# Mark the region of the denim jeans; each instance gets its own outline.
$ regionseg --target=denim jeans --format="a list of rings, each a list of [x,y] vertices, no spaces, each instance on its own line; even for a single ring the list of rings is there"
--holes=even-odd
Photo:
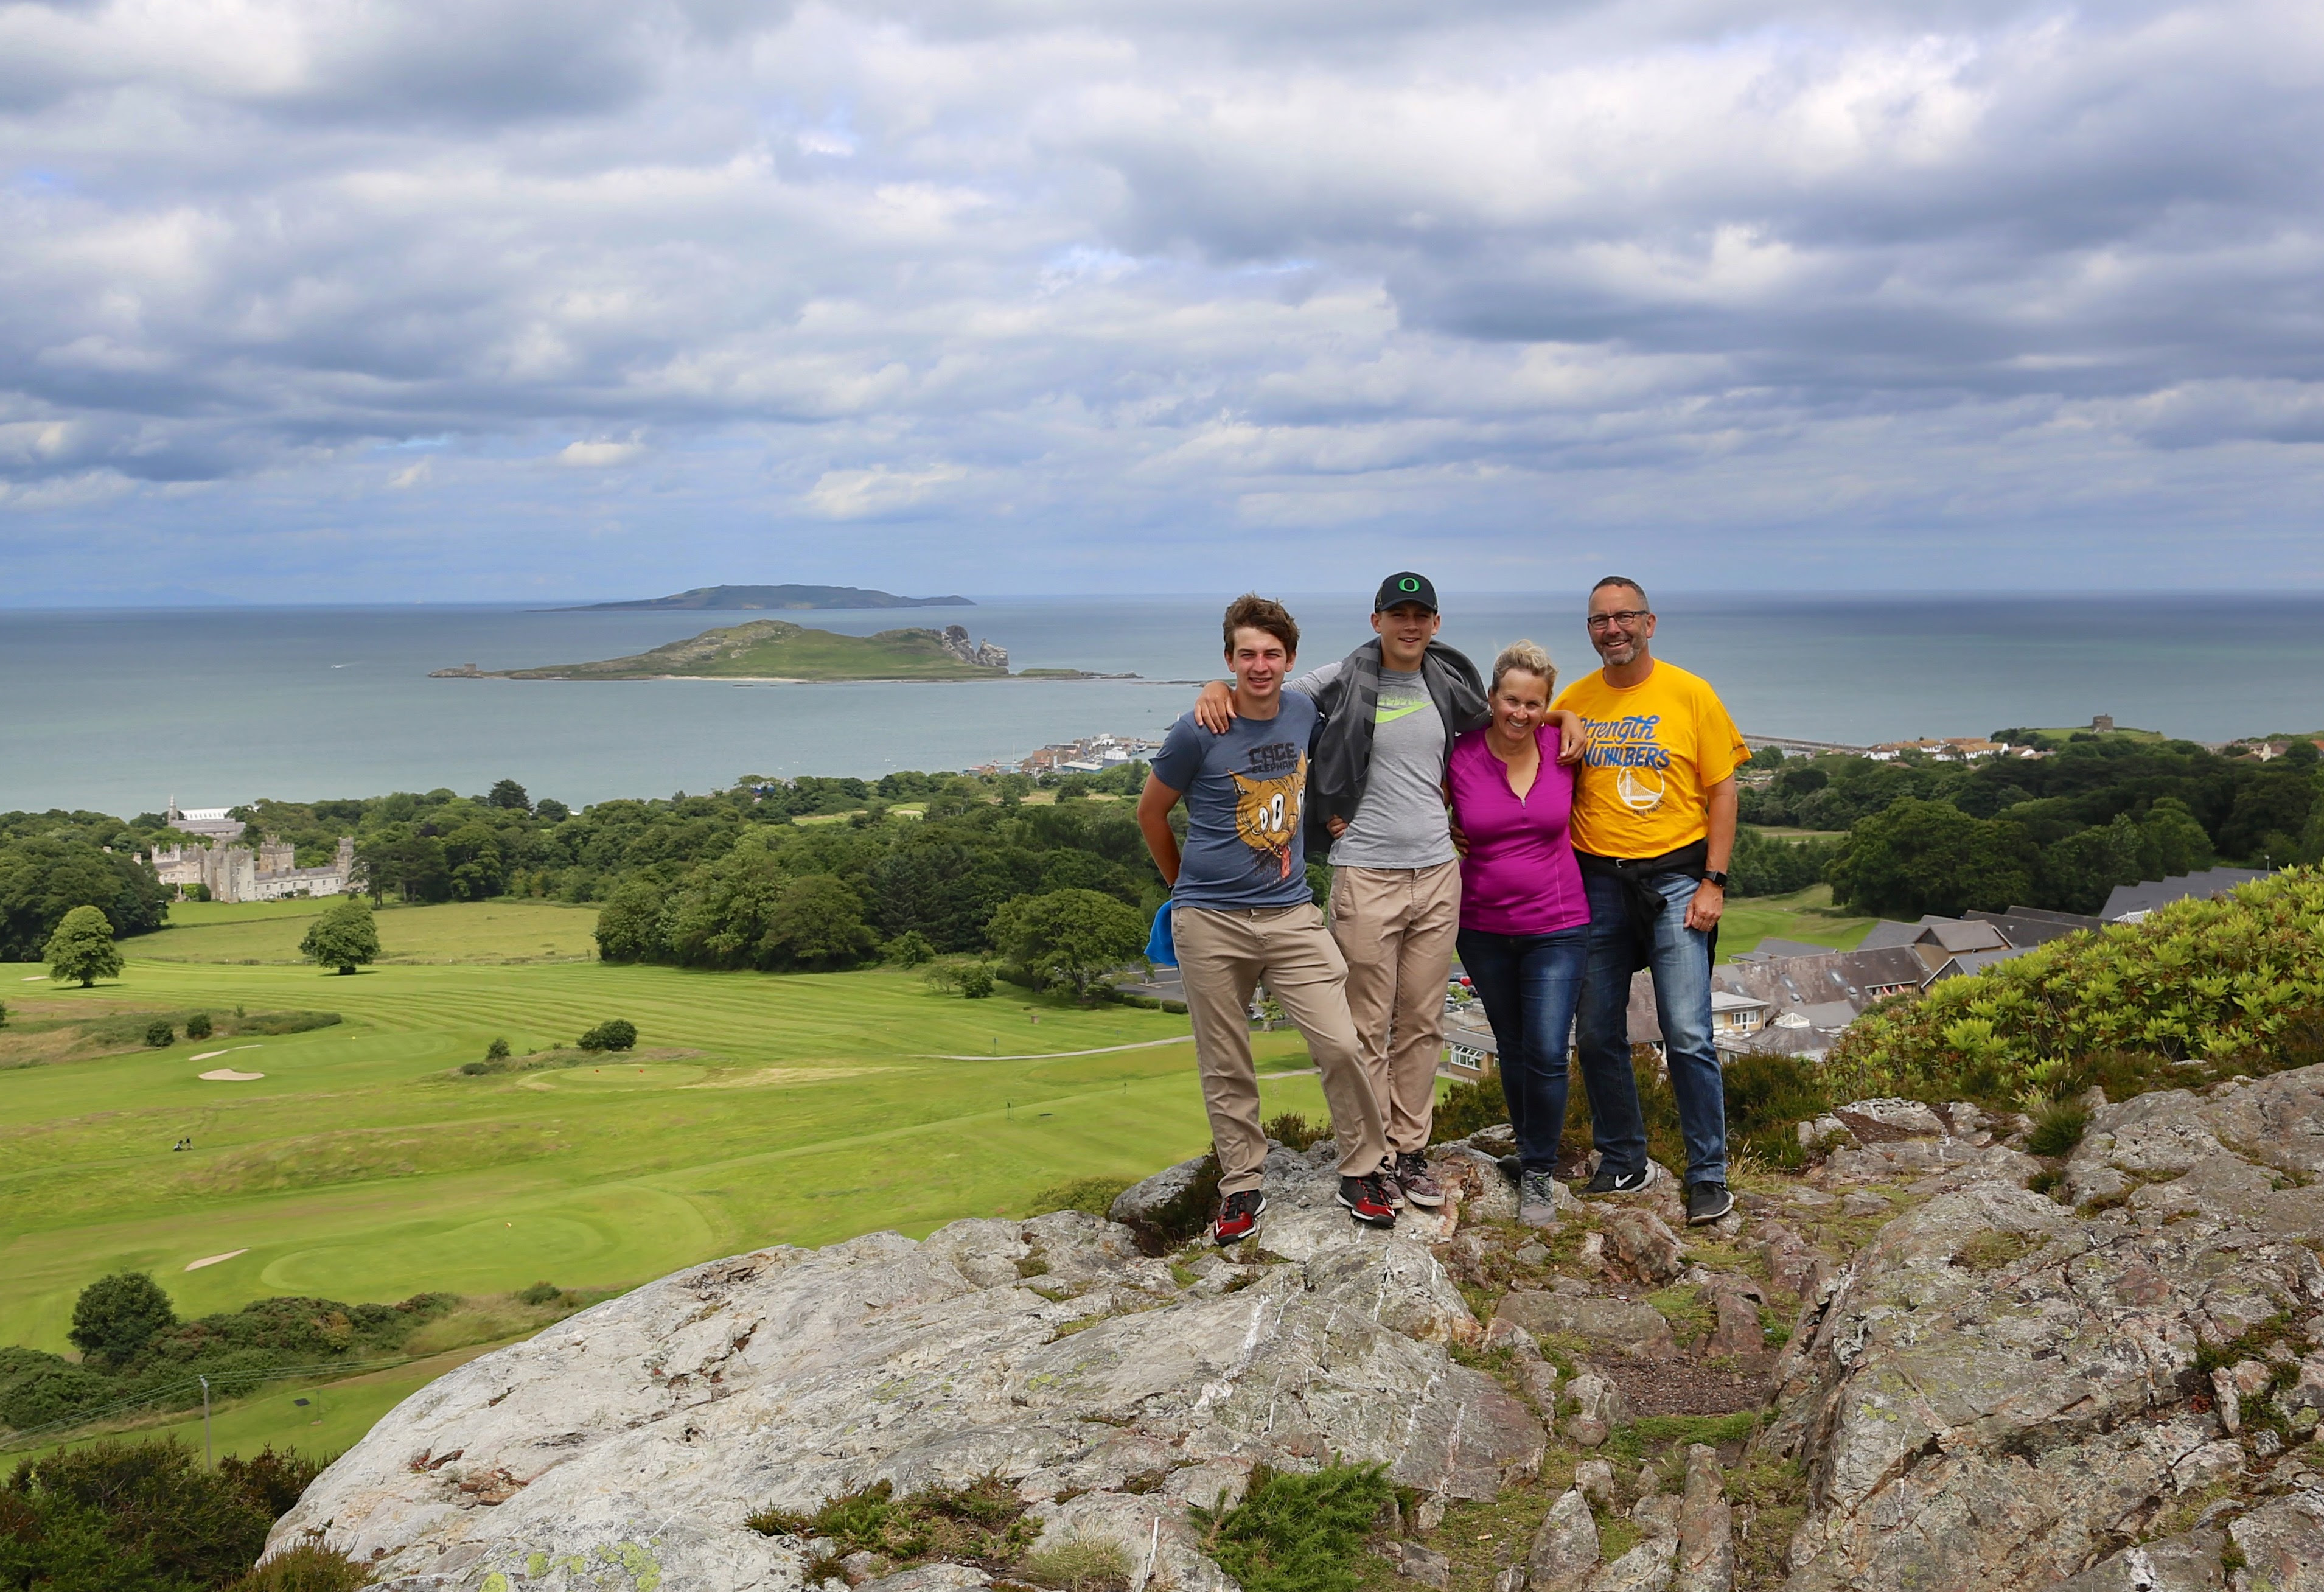
[[[1698,888],[1697,879],[1676,873],[1655,882],[1665,904],[1655,923],[1648,963],[1671,1082],[1687,1155],[1686,1183],[1727,1180],[1722,1069],[1713,1041],[1711,999],[1711,934],[1684,926],[1686,909]],[[1584,880],[1591,914],[1588,964],[1577,1026],[1577,1049],[1592,1115],[1594,1141],[1605,1164],[1627,1173],[1644,1166],[1646,1152],[1645,1129],[1630,1061],[1628,1012],[1637,945],[1629,921],[1629,906],[1621,881],[1585,869]]]
[[[1590,952],[1586,927],[1544,934],[1509,935],[1463,927],[1457,937],[1462,964],[1484,1007],[1499,1046],[1499,1070],[1524,1170],[1551,1172],[1556,1168],[1568,1096],[1568,1043]]]

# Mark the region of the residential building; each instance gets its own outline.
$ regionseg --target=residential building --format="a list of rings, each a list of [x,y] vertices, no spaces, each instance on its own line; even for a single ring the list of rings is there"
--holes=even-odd
[[[352,837],[341,837],[331,862],[305,870],[297,866],[294,847],[270,834],[254,848],[226,842],[240,838],[244,826],[222,809],[180,810],[172,798],[164,816],[171,827],[212,842],[206,845],[181,844],[152,851],[152,861],[160,882],[185,893],[204,886],[214,901],[235,902],[341,895],[351,890],[354,862]]]
[[[2228,868],[2217,868],[2199,872],[2115,888],[2100,913],[2105,922],[2140,922],[2152,911],[2177,901],[2190,898],[2216,898],[2238,887],[2269,877],[2273,870]]]

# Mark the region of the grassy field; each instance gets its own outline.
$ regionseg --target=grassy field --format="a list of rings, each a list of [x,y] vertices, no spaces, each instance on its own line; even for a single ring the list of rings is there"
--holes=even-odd
[[[1877,919],[1849,915],[1831,905],[1831,887],[1820,884],[1790,895],[1738,899],[1728,904],[1720,924],[1718,950],[1723,960],[1750,951],[1763,939],[1774,936],[1844,950],[1855,949]]]
[[[387,962],[346,978],[292,961],[313,903],[179,907],[180,926],[125,943],[125,976],[85,991],[40,982],[38,966],[0,965],[11,1026],[0,1035],[0,1341],[60,1351],[78,1290],[115,1268],[150,1269],[188,1316],[281,1293],[388,1302],[427,1289],[487,1295],[545,1279],[572,1289],[638,1283],[696,1261],[776,1241],[817,1245],[882,1227],[918,1234],[964,1214],[1016,1214],[1042,1189],[1081,1176],[1136,1177],[1197,1151],[1207,1142],[1185,1017],[1117,1006],[1084,1011],[1014,989],[976,1003],[936,993],[899,971],[779,976],[613,966],[586,959],[589,913],[521,902],[387,910],[379,915]],[[276,1037],[219,1039],[46,1064],[6,1065],[14,1035],[61,1017],[235,1008],[334,1009],[340,1025]],[[568,1068],[462,1076],[498,1035],[521,1054],[568,1043],[583,1027],[617,1015],[639,1025],[641,1054]],[[1323,1113],[1315,1079],[1295,1075],[1267,1084],[1267,1109]],[[1307,1064],[1296,1033],[1260,1038],[1263,1068]],[[266,1075],[253,1082],[203,1081],[197,1074],[223,1065]],[[304,1432],[262,1422],[261,1440],[302,1441]],[[239,1250],[234,1258],[187,1271],[189,1262]]]

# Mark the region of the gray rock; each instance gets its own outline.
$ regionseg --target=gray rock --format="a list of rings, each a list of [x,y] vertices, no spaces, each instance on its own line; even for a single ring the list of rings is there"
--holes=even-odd
[[[2237,1592],[2324,1592],[2324,1495],[2303,1490],[2266,1505],[2232,1522],[2227,1532],[2245,1558],[2246,1568],[2237,1572],[2235,1583]]]
[[[1760,1355],[1766,1348],[1766,1334],[1760,1320],[1757,1306],[1738,1290],[1725,1289],[1712,1293],[1716,1326],[1704,1348],[1707,1355],[1747,1357]]]
[[[1520,1383],[1537,1411],[1546,1419],[1555,1411],[1561,1379],[1556,1367],[1537,1357],[1529,1360],[1521,1360],[1517,1367]]]
[[[2240,1408],[2240,1394],[2231,1371],[2225,1367],[2213,1369],[2209,1376],[2215,1409],[2222,1430],[2231,1437],[2241,1431]]]
[[[1612,1467],[1608,1461],[1594,1459],[1581,1461],[1576,1467],[1574,1474],[1574,1486],[1592,1504],[1601,1508],[1610,1508],[1614,1495]]]
[[[1399,1573],[1407,1578],[1440,1590],[1449,1586],[1452,1570],[1451,1562],[1446,1556],[1416,1542],[1397,1541],[1391,1544]]]
[[[868,1583],[863,1592],[966,1592],[970,1588],[990,1586],[992,1578],[980,1568],[952,1563],[936,1563],[918,1567]]]
[[[1575,1296],[1545,1291],[1512,1290],[1499,1302],[1495,1313],[1536,1334],[1554,1333],[1583,1339],[1592,1348],[1635,1359],[1668,1357],[1678,1351],[1666,1320],[1651,1306],[1641,1302],[1595,1296]]]
[[[1674,1280],[1682,1272],[1681,1244],[1669,1226],[1651,1210],[1616,1208],[1606,1212],[1601,1226],[1612,1256],[1642,1283],[1658,1286]]]
[[[1600,1542],[1587,1496],[1577,1487],[1560,1495],[1534,1537],[1526,1562],[1528,1592],[1581,1592],[1599,1560]]]
[[[1791,1592],[1896,1592],[1922,1586],[1991,1592],[2052,1587],[2121,1553],[2174,1497],[2234,1476],[2243,1451],[2219,1436],[2219,1418],[2188,1408],[2198,1347],[2227,1343],[2274,1317],[2309,1317],[2324,1302],[2324,1264],[2284,1230],[2301,1189],[2265,1190],[2229,1164],[2284,1170],[2309,1158],[2324,1129],[2324,1067],[2311,1067],[2200,1097],[2178,1090],[2100,1108],[2069,1167],[2103,1170],[2192,1214],[2172,1221],[2127,1210],[2082,1217],[2017,1187],[2007,1163],[1961,1164],[1959,1184],[1891,1220],[1803,1315],[1801,1330],[1778,1362],[1777,1419],[1759,1440],[1765,1451],[1796,1454],[1809,1477],[1809,1514],[1790,1544]],[[2267,1550],[2289,1565],[2315,1523],[2286,1500],[2235,1523],[2255,1573]]]
[[[1598,1571],[1587,1584],[1587,1592],[1663,1592],[1670,1587],[1674,1570],[1678,1540],[1674,1534],[1648,1534],[1629,1551]]]
[[[1672,1585],[1673,1592],[1731,1592],[1736,1569],[1730,1506],[1727,1503],[1714,1450],[1698,1443],[1689,1449],[1687,1476],[1677,1523],[1678,1549]]]
[[[2086,1571],[2052,1585],[2046,1592],[2217,1592],[2227,1584],[2222,1560],[2223,1534],[2212,1531],[2129,1547],[2107,1557]]]
[[[1184,1195],[1193,1182],[1204,1157],[1196,1157],[1162,1170],[1131,1185],[1117,1196],[1107,1213],[1111,1221],[1133,1227],[1151,1221],[1157,1211]]]
[[[1595,1371],[1586,1369],[1575,1375],[1566,1389],[1576,1408],[1560,1430],[1579,1447],[1594,1448],[1604,1441],[1613,1427],[1628,1420],[1628,1403],[1618,1386]]]
[[[1630,1519],[1648,1534],[1667,1535],[1675,1538],[1679,1533],[1683,1500],[1680,1495],[1649,1494],[1636,1501],[1629,1513]]]
[[[1886,1198],[1870,1191],[1850,1191],[1841,1201],[1842,1215],[1851,1218],[1886,1217],[1893,1213],[1894,1208]]]
[[[273,1532],[278,1546],[314,1531],[376,1568],[383,1582],[468,1591],[540,1562],[650,1567],[665,1587],[795,1592],[805,1560],[798,1542],[747,1531],[743,1517],[764,1505],[800,1511],[880,1480],[904,1493],[1000,1472],[1038,1503],[1053,1531],[1111,1533],[1144,1559],[1158,1552],[1182,1592],[1226,1587],[1184,1524],[1183,1496],[1118,1491],[1131,1474],[1182,1463],[1214,1493],[1261,1460],[1296,1468],[1335,1455],[1385,1463],[1397,1483],[1437,1498],[1484,1498],[1536,1468],[1547,1439],[1534,1413],[1491,1379],[1451,1362],[1444,1343],[1457,1329],[1427,1250],[1340,1228],[1341,1243],[1298,1264],[1254,1267],[1251,1284],[1222,1298],[1183,1295],[1122,1227],[1071,1211],[1026,1223],[957,1223],[919,1244],[883,1232],[817,1251],[774,1248],[687,1269],[460,1367],[407,1399],[321,1476]],[[1078,1297],[1054,1303],[1018,1282],[1014,1258],[1036,1248]]]

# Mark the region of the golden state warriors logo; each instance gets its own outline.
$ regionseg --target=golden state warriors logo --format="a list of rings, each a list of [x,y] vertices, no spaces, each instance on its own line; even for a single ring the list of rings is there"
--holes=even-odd
[[[1271,778],[1257,778],[1238,773],[1232,775],[1237,793],[1236,821],[1239,837],[1251,849],[1274,861],[1277,879],[1289,877],[1293,842],[1297,839],[1307,759],[1304,750],[1287,745],[1258,749],[1251,760],[1255,768],[1264,768],[1286,753],[1291,758],[1289,771]]]
[[[1617,768],[1615,786],[1618,800],[1634,813],[1649,813],[1659,807],[1665,796],[1665,774],[1671,756],[1658,742],[1659,715],[1641,715],[1615,720],[1585,719],[1591,738],[1584,759],[1589,767]]]

